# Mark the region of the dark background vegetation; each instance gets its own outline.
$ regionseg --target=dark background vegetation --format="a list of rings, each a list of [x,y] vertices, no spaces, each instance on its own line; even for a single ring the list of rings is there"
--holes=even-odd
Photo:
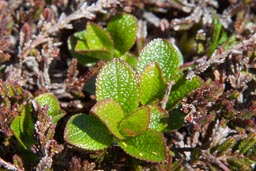
[[[0,118],[0,170],[110,170],[133,170],[137,169],[164,170],[255,170],[256,158],[256,63],[255,52],[256,42],[256,19],[255,15],[256,5],[254,0],[188,0],[121,0],[77,1],[55,0],[0,0],[0,7]],[[184,72],[189,75],[194,74],[199,75],[204,81],[203,85],[181,101],[179,105],[179,110],[169,112],[180,112],[184,118],[177,128],[165,134],[168,149],[172,152],[165,163],[152,163],[140,161],[132,158],[126,154],[118,147],[114,145],[103,151],[92,152],[76,149],[66,144],[63,138],[64,125],[69,117],[76,113],[82,112],[87,113],[95,102],[95,96],[85,89],[89,79],[97,74],[99,65],[89,67],[78,63],[68,50],[67,38],[76,32],[85,29],[86,22],[91,21],[105,27],[108,20],[113,16],[122,12],[130,13],[137,17],[139,24],[139,29],[136,43],[130,52],[137,56],[145,44],[154,38],[165,38],[175,43],[180,49],[184,57]],[[19,106],[29,103],[36,96],[46,92],[52,92],[58,99],[62,109],[66,112],[66,116],[55,125],[51,122],[43,109],[34,113],[38,126],[35,132],[37,142],[28,153],[24,152],[10,129],[11,123],[15,117],[20,115]],[[218,25],[220,33],[216,33]]]

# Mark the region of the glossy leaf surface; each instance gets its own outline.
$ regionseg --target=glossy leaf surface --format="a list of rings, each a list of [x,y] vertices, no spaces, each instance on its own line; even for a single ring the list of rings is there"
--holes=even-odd
[[[162,75],[161,69],[157,63],[154,62],[146,66],[143,72],[140,77],[140,84],[141,96],[140,98],[143,105],[147,104],[156,99],[157,99],[161,100],[164,94],[166,87],[165,81]]]
[[[87,44],[89,48],[89,49],[94,50],[107,50],[112,51],[113,49],[113,41],[111,38],[111,37],[108,32],[104,30],[99,26],[91,22],[88,22],[86,28],[86,38]]]
[[[34,134],[34,123],[31,112],[32,111],[31,106],[32,105],[28,104],[26,105],[25,105],[22,111],[20,118],[20,130],[22,133],[26,141],[26,143],[32,145],[34,142],[33,136]]]
[[[125,140],[118,143],[123,150],[127,153],[136,158],[154,162],[161,162],[165,160],[166,158],[166,149],[163,136],[162,134],[156,131],[149,129],[146,132],[141,135],[131,138]]]
[[[20,129],[20,116],[16,116],[14,120],[12,122],[10,127],[12,132],[15,137],[23,147],[24,149],[28,149],[28,148],[24,143],[22,139],[22,133]]]
[[[153,129],[160,132],[164,131],[165,129],[168,125],[168,115],[167,111],[166,111],[163,109],[157,106],[152,105],[151,107],[150,105],[150,121],[149,128]]]
[[[133,45],[135,43],[138,24],[137,23],[137,19],[133,16],[132,15],[123,13],[123,14],[118,15],[110,20],[107,25],[107,29],[111,36],[114,42],[114,46],[116,50],[118,50],[120,54],[122,54],[129,50]]]
[[[181,54],[174,45],[171,45],[167,40],[159,39],[155,39],[149,43],[145,46],[140,54],[138,59],[137,68],[139,73],[142,73],[145,67],[149,64],[153,62],[157,62],[163,72],[163,75],[167,81],[169,81],[171,77],[175,76],[178,71],[178,68],[181,62]]]
[[[73,39],[75,42],[74,41],[75,45],[75,49],[74,50],[76,51],[87,50],[89,49],[88,45],[86,41],[86,32],[84,31],[80,32],[78,32],[78,36],[80,39],[77,38],[77,37],[73,37]]]
[[[101,121],[94,116],[89,115],[85,114],[78,114],[71,117],[71,118],[67,123],[65,130],[64,137],[66,141],[72,145],[73,145],[80,148],[90,150],[98,150],[106,148],[110,145],[112,144],[113,138],[113,137],[105,126],[105,125],[101,123]]]
[[[125,117],[124,113],[121,107],[118,103],[111,99],[105,99],[95,104],[91,110],[92,113],[94,114],[103,122],[113,135],[115,135],[118,139],[122,139],[124,138],[120,133],[118,127],[119,122]]]
[[[25,149],[29,149],[35,142],[36,144],[33,134],[34,136],[34,123],[31,114],[31,107],[28,103],[27,105],[23,106],[22,113],[21,111],[21,116],[17,116],[13,121],[11,125],[11,129],[13,133],[16,138]]]
[[[146,107],[142,107],[137,110],[129,116],[120,122],[119,128],[121,133],[126,137],[132,136],[133,137],[142,134],[148,127],[150,118],[150,114],[149,107],[145,106]]]
[[[104,39],[111,39],[107,33],[103,32],[104,30],[98,26],[94,24],[88,24],[87,28],[91,35],[87,35],[90,34],[86,31],[83,31],[77,32],[72,36],[70,37],[68,42],[69,48],[73,56],[77,58],[80,63],[87,64],[95,63],[98,59],[108,60],[112,59],[113,55],[111,51],[113,50],[113,41],[112,43],[107,40]],[[98,31],[101,37],[94,37],[98,35],[95,35],[95,29],[97,32],[97,29],[101,31]],[[87,37],[89,37],[89,41],[86,40]],[[105,45],[103,41],[106,41],[106,45]],[[105,35],[105,36],[102,35],[106,34]]]
[[[85,65],[90,65],[97,62],[98,59],[93,58],[88,56],[88,55],[81,53],[83,52],[79,53],[77,52],[82,51],[88,50],[88,47],[86,41],[86,32],[85,30],[74,33],[72,36],[71,35],[68,39],[68,47],[70,52],[73,57],[77,58],[78,62]]]
[[[40,95],[35,98],[35,102],[36,100],[42,108],[43,107],[48,106],[48,115],[53,117],[52,118],[53,123],[57,123],[58,120],[63,116],[64,116],[64,112],[61,110],[58,100],[53,94],[49,93],[45,93]]]
[[[124,62],[117,59],[115,59],[103,67],[97,77],[96,84],[96,95],[97,101],[100,101],[107,98],[110,98],[114,100],[120,104],[126,115],[131,113],[138,107],[139,103],[139,96],[138,83],[135,72],[133,70],[129,65]]]

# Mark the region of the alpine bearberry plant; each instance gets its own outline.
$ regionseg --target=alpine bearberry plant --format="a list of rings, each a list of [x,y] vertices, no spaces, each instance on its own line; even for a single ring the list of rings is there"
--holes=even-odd
[[[97,102],[92,108],[89,115],[83,113],[75,115],[68,121],[65,130],[65,140],[69,143],[80,148],[90,150],[98,150],[106,148],[115,142],[127,153],[136,158],[149,161],[158,162],[166,160],[166,145],[164,137],[162,133],[167,130],[168,124],[168,110],[175,107],[178,101],[194,89],[200,86],[201,82],[199,78],[195,76],[189,80],[185,78],[179,68],[183,61],[183,58],[178,48],[167,41],[162,39],[156,39],[150,42],[142,51],[139,56],[134,68],[119,55],[123,54],[134,44],[136,32],[136,19],[128,14],[123,14],[116,17],[108,23],[107,28],[111,36],[104,30],[91,23],[87,24],[85,35],[83,44],[87,43],[89,48],[99,48],[94,51],[110,49],[111,55],[107,58],[90,54],[92,57],[111,60],[100,70],[96,80],[96,98]],[[88,55],[91,50],[82,50],[76,51]],[[168,91],[168,83],[173,82],[173,90]],[[127,29],[131,32],[129,34],[125,33]],[[115,46],[115,50],[113,50],[113,41]],[[80,40],[76,43],[80,46]]]

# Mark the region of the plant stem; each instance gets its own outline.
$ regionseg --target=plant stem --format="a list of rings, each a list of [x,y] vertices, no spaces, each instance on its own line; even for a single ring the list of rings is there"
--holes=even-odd
[[[16,171],[18,170],[15,166],[10,163],[5,161],[1,158],[0,159],[0,166],[2,166],[7,169],[9,170]]]
[[[202,156],[205,157],[206,160],[219,166],[222,170],[226,171],[230,171],[230,169],[224,164],[219,160],[210,154],[206,151],[202,150]]]
[[[164,97],[161,102],[161,106],[164,110],[165,109],[167,104],[169,95],[170,95],[171,90],[172,86],[176,83],[173,81],[172,81],[168,83],[167,86]]]

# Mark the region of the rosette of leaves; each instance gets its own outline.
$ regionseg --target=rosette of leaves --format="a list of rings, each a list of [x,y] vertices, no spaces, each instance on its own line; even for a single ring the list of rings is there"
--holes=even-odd
[[[89,65],[95,62],[99,59],[104,60],[110,60],[116,57],[121,57],[129,60],[134,58],[130,55],[125,53],[133,46],[134,42],[135,44],[137,29],[137,20],[133,15],[123,13],[123,14],[118,15],[111,19],[107,24],[106,30],[92,22],[88,22],[85,30],[77,32],[69,38],[68,45],[69,45],[69,49],[73,56],[77,58],[79,62],[84,64]]]
[[[98,150],[106,148],[115,142],[128,154],[136,158],[148,161],[159,162],[166,160],[166,147],[163,132],[167,129],[168,123],[168,113],[166,109],[162,108],[159,102],[164,97],[168,81],[178,81],[174,86],[174,90],[167,99],[169,98],[170,103],[167,103],[167,109],[171,109],[186,95],[194,89],[200,86],[201,82],[199,78],[195,77],[190,80],[185,79],[179,70],[179,66],[182,62],[182,56],[178,49],[167,41],[161,39],[157,39],[150,42],[142,51],[139,57],[136,69],[132,68],[128,63],[120,59],[116,58],[107,63],[101,70],[97,77],[96,84],[96,94],[97,102],[92,108],[89,115],[81,113],[73,116],[67,123],[64,135],[65,140],[72,145],[83,149],[92,150]]]

